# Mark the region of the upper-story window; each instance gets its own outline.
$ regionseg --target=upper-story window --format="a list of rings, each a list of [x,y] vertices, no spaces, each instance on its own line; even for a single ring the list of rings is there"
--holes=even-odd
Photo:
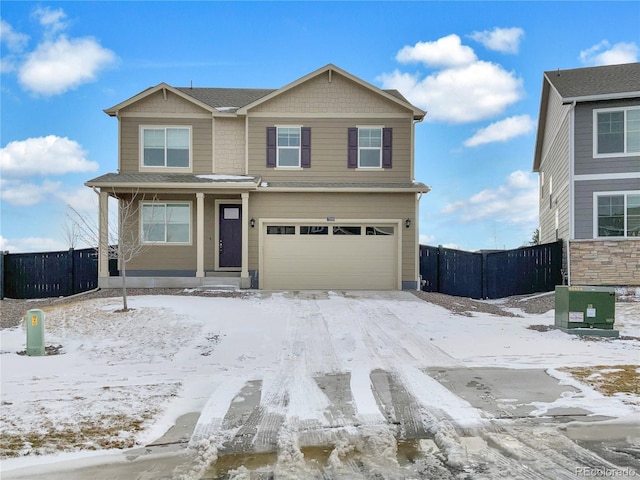
[[[367,126],[348,128],[348,168],[377,169],[392,168],[392,129],[379,126]]]
[[[301,127],[277,127],[277,167],[300,167],[301,151]]]
[[[637,155],[640,151],[640,107],[628,107],[626,108],[615,108],[594,110],[594,157]]]
[[[299,126],[275,126],[266,128],[266,166],[272,168],[288,168],[292,169],[301,168],[311,168],[311,128]]]
[[[147,127],[143,126],[141,129],[141,162],[142,167],[174,168],[190,168],[191,164],[191,131],[190,127],[161,127],[151,126]]]
[[[599,193],[595,195],[595,201],[597,210],[594,235],[597,237],[640,237],[640,192],[605,194]]]
[[[382,127],[376,127],[372,128],[364,127],[360,127],[358,130],[358,167],[363,168],[372,167],[377,168],[381,168],[382,164]]]

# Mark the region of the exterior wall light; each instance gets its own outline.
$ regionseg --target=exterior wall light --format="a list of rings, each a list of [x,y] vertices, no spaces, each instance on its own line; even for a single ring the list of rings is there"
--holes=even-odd
[[[253,228],[255,227],[255,224],[256,222],[254,218],[251,218],[250,221],[250,227]]]
[[[410,228],[411,224],[412,223],[410,218],[407,218],[405,221],[405,226],[406,228]]]

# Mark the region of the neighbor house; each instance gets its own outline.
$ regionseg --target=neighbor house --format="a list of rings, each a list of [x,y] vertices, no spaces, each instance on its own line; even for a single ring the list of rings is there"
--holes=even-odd
[[[242,288],[283,289],[417,289],[419,284],[418,245],[418,201],[430,188],[414,180],[414,125],[424,119],[425,112],[409,103],[398,91],[380,89],[333,65],[327,65],[279,89],[210,88],[174,87],[162,82],[104,111],[118,120],[118,172],[106,174],[85,183],[99,193],[101,246],[107,245],[108,198],[134,199],[140,209],[132,232],[147,248],[126,264],[128,286],[198,286],[235,279]],[[99,286],[112,287],[122,284],[120,276],[110,276],[107,250],[99,249]]]
[[[542,243],[563,239],[565,251],[564,263],[569,283],[576,285],[640,285],[640,63],[626,64],[544,72],[533,171],[539,173],[539,207],[540,239]]]

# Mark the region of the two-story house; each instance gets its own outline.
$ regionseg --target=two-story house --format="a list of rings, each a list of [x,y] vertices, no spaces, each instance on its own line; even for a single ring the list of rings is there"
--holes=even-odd
[[[564,240],[564,261],[569,283],[576,285],[640,285],[640,63],[626,64],[544,72],[533,171],[539,173],[539,218],[541,243]]]
[[[419,284],[418,245],[418,201],[430,188],[414,180],[414,126],[424,118],[426,112],[410,104],[398,91],[380,89],[335,66],[329,64],[279,89],[179,88],[162,83],[104,111],[118,120],[118,172],[106,174],[85,183],[99,192],[101,246],[107,244],[108,197],[139,199],[139,213],[132,234],[149,247],[126,263],[128,286],[204,286],[218,276],[235,277],[242,288],[281,289],[417,289]],[[110,277],[106,248],[99,249],[99,286],[121,286],[121,277]]]

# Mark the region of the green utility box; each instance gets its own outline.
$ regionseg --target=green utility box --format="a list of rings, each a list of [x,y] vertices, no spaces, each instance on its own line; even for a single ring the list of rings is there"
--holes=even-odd
[[[45,313],[39,309],[32,309],[27,312],[25,317],[26,325],[26,355],[31,356],[40,356],[45,355],[44,330],[44,325]]]
[[[555,286],[555,326],[564,329],[598,329],[613,330],[615,315],[615,292],[614,288],[585,286]]]

